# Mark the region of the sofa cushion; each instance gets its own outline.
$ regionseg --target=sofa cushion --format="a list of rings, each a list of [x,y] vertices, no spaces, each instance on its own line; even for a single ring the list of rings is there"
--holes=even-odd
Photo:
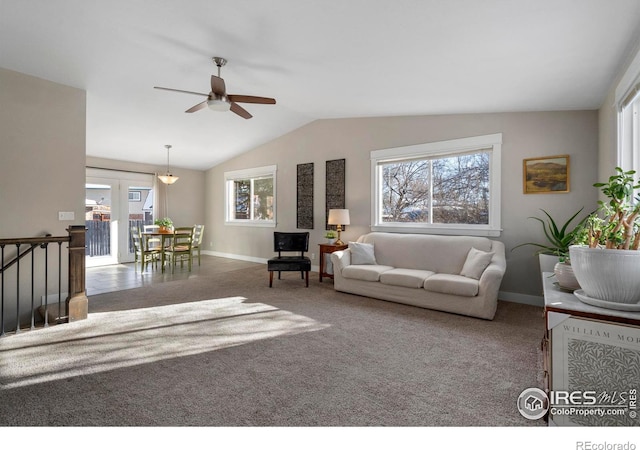
[[[488,252],[493,251],[492,241],[486,237],[472,236],[454,236],[410,234],[375,232],[359,236],[357,241],[374,245],[377,264],[401,268],[433,271],[434,273],[460,274],[470,249],[475,248],[479,250]]]
[[[396,268],[382,273],[380,276],[380,282],[384,284],[414,288],[422,288],[425,280],[434,274],[434,272],[423,270]]]
[[[377,264],[376,262],[373,244],[360,243],[354,242],[349,242],[348,247],[351,253],[351,264],[360,265],[373,265]]]
[[[443,274],[434,274],[434,275],[426,279],[424,283],[424,289],[429,291],[462,296],[469,297],[473,297],[478,294],[479,286],[479,281],[461,275]]]
[[[460,275],[478,280],[486,268],[490,263],[495,252],[485,252],[472,247],[469,251],[466,260],[462,269]]]
[[[394,268],[390,266],[378,265],[353,265],[353,264],[346,267],[342,270],[342,277],[347,278],[356,279],[366,281],[379,281],[380,275],[385,272]]]

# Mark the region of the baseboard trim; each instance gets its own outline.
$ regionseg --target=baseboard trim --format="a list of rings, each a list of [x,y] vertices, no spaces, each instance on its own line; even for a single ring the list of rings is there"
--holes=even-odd
[[[498,295],[498,299],[505,301],[530,305],[535,306],[544,307],[544,298],[541,296],[537,296],[525,294],[510,292],[503,291],[499,291]]]
[[[252,262],[266,264],[268,259],[244,255],[234,254],[212,251],[203,250],[202,253],[207,255],[226,258]]]
[[[524,304],[541,307],[544,306],[544,300],[542,296],[537,296],[512,292],[500,291],[497,299],[505,301]],[[266,264],[268,260],[267,258],[261,258],[243,255],[203,250],[202,253],[207,255],[240,260],[258,263]],[[319,272],[319,265],[312,265],[312,272]]]
[[[267,264],[268,258],[261,258],[243,255],[233,254],[214,251],[202,251],[202,254],[213,256],[226,258],[246,261],[258,263]],[[317,265],[311,265],[311,272],[319,272],[319,266]]]

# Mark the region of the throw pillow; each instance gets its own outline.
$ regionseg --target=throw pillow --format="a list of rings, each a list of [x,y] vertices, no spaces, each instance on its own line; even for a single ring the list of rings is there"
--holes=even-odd
[[[351,253],[351,264],[356,265],[376,265],[377,263],[375,257],[374,248],[373,244],[361,243],[353,242],[349,242],[348,247]]]
[[[491,261],[491,260],[495,252],[485,252],[472,247],[468,253],[465,263],[460,274],[468,278],[479,279],[484,271]]]

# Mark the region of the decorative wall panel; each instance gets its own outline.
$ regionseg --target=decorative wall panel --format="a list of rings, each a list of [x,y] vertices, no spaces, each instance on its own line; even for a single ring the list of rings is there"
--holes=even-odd
[[[313,202],[314,198],[313,194],[314,172],[314,163],[297,164],[297,228],[304,229],[313,229]]]
[[[325,229],[329,229],[328,222],[329,209],[345,209],[345,159],[339,159],[337,160],[330,160],[326,161],[326,198],[325,225]],[[343,231],[346,229],[343,225]]]

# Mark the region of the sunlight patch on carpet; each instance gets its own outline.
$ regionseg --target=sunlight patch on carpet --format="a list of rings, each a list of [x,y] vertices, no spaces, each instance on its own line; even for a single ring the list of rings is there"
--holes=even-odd
[[[0,390],[149,363],[161,360],[203,353],[281,336],[321,330],[329,326],[304,316],[285,311],[264,303],[244,303],[245,297],[230,297],[171,305],[129,310],[89,314],[86,320],[65,324],[5,337],[0,339]]]

